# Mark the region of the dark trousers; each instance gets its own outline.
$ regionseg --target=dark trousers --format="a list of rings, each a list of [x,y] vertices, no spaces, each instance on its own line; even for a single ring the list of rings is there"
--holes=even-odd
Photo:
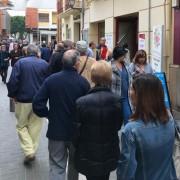
[[[86,176],[87,180],[109,180],[110,174],[102,176]]]
[[[1,68],[0,72],[2,79],[3,82],[6,83],[7,76],[8,68]]]

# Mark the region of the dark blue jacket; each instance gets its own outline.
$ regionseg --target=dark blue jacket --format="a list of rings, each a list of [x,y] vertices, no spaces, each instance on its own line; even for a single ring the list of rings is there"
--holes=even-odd
[[[29,56],[18,61],[15,65],[12,71],[10,79],[7,85],[8,91],[8,96],[14,98],[16,98],[17,101],[23,103],[32,103],[33,98],[39,89],[48,74],[48,65],[45,61],[34,56]]]
[[[58,73],[52,75],[46,79],[39,91],[35,97],[33,103],[33,109],[36,114],[41,117],[47,117],[49,120],[49,124],[48,128],[47,137],[52,140],[65,141],[71,141],[75,130],[75,103],[78,98],[85,95],[89,91],[90,87],[89,83],[83,77],[79,75],[77,71],[73,68],[74,69],[65,69]],[[47,103],[49,99],[49,109]]]
[[[41,58],[47,61],[48,62],[49,62],[51,55],[51,50],[49,48],[45,47],[41,48]]]

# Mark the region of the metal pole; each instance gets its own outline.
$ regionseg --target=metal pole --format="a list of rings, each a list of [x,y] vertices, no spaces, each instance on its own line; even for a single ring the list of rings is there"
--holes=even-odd
[[[82,40],[84,40],[84,20],[85,8],[85,4],[84,0],[82,0]]]
[[[148,44],[149,48],[148,46],[149,59],[150,61],[151,49],[151,0],[149,0],[149,8],[148,12],[149,10],[148,21],[148,29],[149,33],[148,31],[149,39]]]

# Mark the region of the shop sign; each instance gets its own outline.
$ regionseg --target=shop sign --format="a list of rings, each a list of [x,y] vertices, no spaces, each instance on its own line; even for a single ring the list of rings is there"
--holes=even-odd
[[[164,27],[162,24],[161,26],[157,26],[153,27],[153,39],[152,43],[153,41],[152,50],[152,67],[155,72],[162,72],[163,70],[163,52],[164,36]]]

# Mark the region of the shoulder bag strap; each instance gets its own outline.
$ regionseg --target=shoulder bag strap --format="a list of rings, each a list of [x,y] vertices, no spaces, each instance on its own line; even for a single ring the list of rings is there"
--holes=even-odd
[[[86,60],[84,64],[82,69],[81,70],[79,74],[81,75],[84,71],[85,67],[86,67],[89,56],[89,54],[86,58]]]

